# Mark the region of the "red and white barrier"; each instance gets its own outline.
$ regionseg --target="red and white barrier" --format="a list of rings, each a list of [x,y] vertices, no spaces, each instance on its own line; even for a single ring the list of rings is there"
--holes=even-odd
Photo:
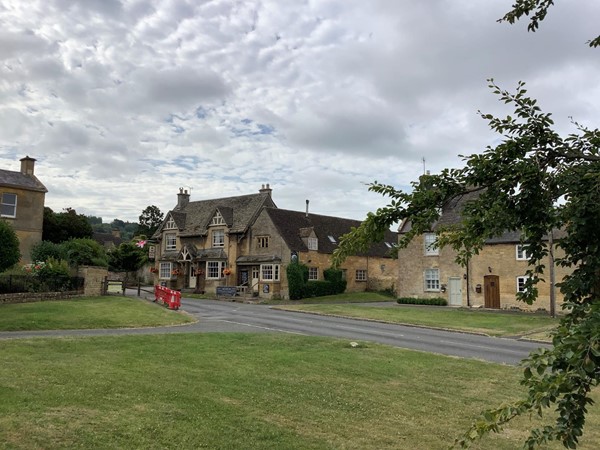
[[[174,290],[159,285],[155,285],[155,302],[161,301],[164,305],[173,310],[178,310],[181,305],[181,292]]]

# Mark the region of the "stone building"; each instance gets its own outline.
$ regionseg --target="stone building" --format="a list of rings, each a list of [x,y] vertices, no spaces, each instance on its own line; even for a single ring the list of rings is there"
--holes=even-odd
[[[516,293],[523,290],[527,278],[525,274],[528,267],[528,258],[526,250],[520,243],[521,237],[520,232],[506,232],[497,237],[486,240],[484,247],[477,255],[473,255],[465,267],[456,263],[456,252],[449,247],[439,248],[432,245],[436,239],[436,232],[441,226],[460,224],[460,214],[464,204],[476,194],[467,194],[451,201],[442,208],[441,217],[430,232],[416,237],[406,248],[399,250],[398,257],[401,262],[398,281],[398,296],[422,298],[442,297],[447,299],[449,305],[493,308],[550,309],[551,288],[554,290],[557,305],[563,301],[559,290],[554,287],[570,270],[562,267],[555,267],[553,281],[548,273],[544,274],[546,281],[538,284],[538,300],[531,306],[516,300]],[[542,263],[547,268],[552,264],[551,259],[562,256],[561,250],[554,245],[552,255],[547,257]],[[399,231],[400,235],[409,231],[411,226],[410,221],[406,221],[401,224]],[[562,232],[556,231],[552,236],[554,241],[559,241]]]
[[[289,298],[286,269],[293,255],[308,266],[310,279],[323,280],[323,271],[331,266],[330,259],[340,236],[350,231],[352,226],[358,226],[360,222],[352,220],[278,209],[272,199],[272,190],[268,184],[260,189],[258,194],[190,202],[187,191],[180,190],[177,206],[167,214],[163,223],[152,237],[156,241],[154,274],[156,282],[177,289],[187,289],[214,294],[218,286],[235,286],[247,294],[264,298]],[[348,258],[343,268],[347,277],[349,291],[360,291],[368,289],[393,289],[397,278],[397,264],[389,256],[389,251],[397,239],[397,233],[390,232],[387,243],[379,244],[363,255]]]
[[[30,255],[32,247],[42,241],[44,206],[47,189],[34,174],[36,160],[27,156],[20,160],[21,167],[19,172],[0,169],[0,220],[5,220],[12,226],[15,231],[20,243],[21,261],[25,263],[31,262]]]

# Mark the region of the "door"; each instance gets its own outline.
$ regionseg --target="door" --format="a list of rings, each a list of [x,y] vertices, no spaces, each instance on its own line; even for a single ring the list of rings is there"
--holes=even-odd
[[[500,309],[500,300],[499,277],[496,275],[485,275],[484,278],[484,306],[487,308],[491,308]]]
[[[249,278],[249,272],[247,268],[243,268],[245,269],[241,269],[239,273],[240,274],[239,285],[244,286],[248,286]]]
[[[451,277],[448,279],[449,299],[449,306],[462,306],[462,279],[458,277]]]
[[[259,286],[259,271],[260,267],[258,266],[253,266],[252,269],[252,283],[251,287],[253,292],[258,292]]]
[[[196,279],[197,281],[196,275],[196,271],[194,265],[195,264],[189,263],[188,273],[189,275],[189,288],[194,288],[195,290],[196,284]]]

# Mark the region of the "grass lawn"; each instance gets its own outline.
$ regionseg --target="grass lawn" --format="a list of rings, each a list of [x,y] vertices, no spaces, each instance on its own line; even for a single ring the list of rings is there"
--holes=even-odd
[[[516,398],[519,393],[518,368],[398,349],[370,343],[352,349],[348,341],[274,334],[212,334],[9,340],[0,343],[0,448],[13,449],[103,448],[320,449],[444,449],[485,407]],[[517,449],[531,424],[525,417],[504,433],[483,441],[476,449]],[[600,407],[592,405],[581,449],[600,449]]]
[[[394,323],[408,324],[426,326],[473,332],[479,332],[494,336],[513,336],[534,333],[538,336],[544,335],[542,331],[551,329],[558,324],[558,319],[553,319],[547,316],[530,313],[506,312],[493,312],[477,310],[436,307],[424,307],[394,304],[387,307],[380,307],[342,304],[316,304],[312,305],[284,306],[286,310],[292,310],[384,321]]]
[[[179,312],[167,310],[164,306],[137,299],[118,296],[105,296],[101,297],[85,297],[62,301],[53,301],[17,304],[0,305],[0,331],[37,330],[67,329],[110,328],[143,327],[174,325],[193,322],[192,318]]]

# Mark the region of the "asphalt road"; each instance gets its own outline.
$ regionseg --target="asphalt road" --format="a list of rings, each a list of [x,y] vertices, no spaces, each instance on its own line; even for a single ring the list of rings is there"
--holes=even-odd
[[[139,334],[218,332],[265,332],[334,337],[356,341],[371,341],[397,347],[466,358],[470,358],[511,365],[516,365],[532,351],[543,345],[532,342],[417,327],[387,324],[384,323],[278,310],[266,305],[256,305],[221,301],[182,299],[182,310],[196,317],[198,322],[190,325],[154,328],[18,332],[0,332],[0,339],[16,338],[63,336],[97,336]]]

